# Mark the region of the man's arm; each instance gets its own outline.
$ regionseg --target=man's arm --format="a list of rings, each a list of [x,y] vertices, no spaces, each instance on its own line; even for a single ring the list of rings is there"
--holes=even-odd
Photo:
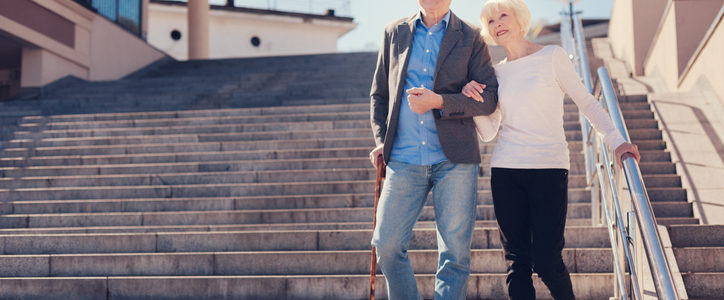
[[[446,119],[467,118],[480,115],[490,115],[497,108],[498,97],[497,93],[498,85],[492,64],[492,60],[487,46],[480,35],[477,35],[474,42],[473,53],[468,65],[468,81],[473,80],[486,85],[482,95],[484,102],[479,102],[460,93],[441,94],[443,101],[442,119]]]
[[[378,55],[377,63],[370,94],[371,100],[370,113],[372,130],[376,145],[383,145],[387,127],[387,119],[389,103],[388,73],[389,71],[389,47],[390,41],[386,30]]]

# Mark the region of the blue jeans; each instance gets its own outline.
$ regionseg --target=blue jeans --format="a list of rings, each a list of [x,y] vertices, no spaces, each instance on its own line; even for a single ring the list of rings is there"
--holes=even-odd
[[[456,164],[446,161],[430,166],[408,164],[392,160],[387,164],[386,177],[379,202],[377,214],[377,226],[372,237],[372,244],[377,250],[377,261],[387,281],[388,297],[392,300],[421,298],[407,252],[413,234],[412,230],[426,202],[428,193],[432,190],[437,230],[437,241],[439,257],[435,283],[435,299],[465,299],[470,268],[470,246],[476,217],[478,164]]]

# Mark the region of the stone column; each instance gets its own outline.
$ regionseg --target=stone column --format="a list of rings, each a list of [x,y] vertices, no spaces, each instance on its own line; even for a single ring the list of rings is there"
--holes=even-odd
[[[209,59],[209,5],[208,0],[188,0],[187,9],[188,7],[188,52],[190,60],[199,59]]]
[[[141,26],[140,31],[141,33],[141,37],[145,40],[147,40],[148,28],[149,14],[150,0],[142,0],[141,19],[140,17]]]

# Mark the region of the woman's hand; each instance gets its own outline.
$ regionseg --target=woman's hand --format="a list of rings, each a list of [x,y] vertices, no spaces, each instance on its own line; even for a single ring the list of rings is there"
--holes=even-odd
[[[619,166],[622,167],[622,163],[625,155],[631,155],[638,163],[640,160],[640,154],[637,145],[629,143],[623,143],[615,149],[614,154],[616,158],[616,160]]]
[[[443,98],[438,94],[428,89],[424,88],[411,88],[406,91],[409,95],[408,98],[408,102],[410,107],[413,112],[420,114],[424,113],[432,109],[443,109]]]
[[[484,102],[484,100],[481,94],[482,94],[486,86],[485,84],[477,83],[477,82],[473,80],[464,86],[462,90],[462,94],[475,100],[480,102]]]

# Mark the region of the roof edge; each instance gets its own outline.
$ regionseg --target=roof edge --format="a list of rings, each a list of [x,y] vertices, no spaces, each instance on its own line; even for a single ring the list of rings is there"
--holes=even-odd
[[[295,17],[309,19],[308,18],[351,23],[354,19],[351,17],[344,17],[313,14],[292,12],[287,12],[283,11],[262,9],[242,7],[232,7],[221,5],[210,5],[210,9],[215,10],[245,13],[259,14],[264,15],[271,15]],[[150,0],[150,3],[155,4],[180,6],[187,6],[186,2],[167,0]]]

